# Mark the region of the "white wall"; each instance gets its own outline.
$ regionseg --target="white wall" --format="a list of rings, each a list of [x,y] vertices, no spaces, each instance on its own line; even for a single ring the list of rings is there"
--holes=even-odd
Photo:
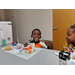
[[[0,9],[0,21],[5,21],[4,9]]]
[[[16,15],[14,12],[15,16],[14,20],[16,18],[16,23],[14,25],[13,30],[17,30],[14,28],[17,26],[15,26],[17,23],[18,34],[20,42],[24,44],[25,42],[29,42],[29,40],[31,37],[31,33],[33,29],[38,28],[41,30],[42,35],[42,39],[51,40],[53,40],[53,36],[52,38],[53,34],[53,29],[52,31],[53,27],[53,14],[52,9],[16,9]],[[13,9],[10,10],[10,9],[7,10],[6,8],[5,13],[5,19],[7,20],[11,20],[14,18],[9,17],[13,15],[13,13],[8,11],[12,11]],[[16,35],[16,33],[13,34]],[[14,23],[15,20],[13,21]]]
[[[12,25],[13,37],[13,38],[15,42],[17,40],[16,36],[17,38],[16,31],[16,26],[15,13],[15,9],[4,9],[5,16],[5,20],[8,21],[12,21]]]
[[[49,28],[50,32],[49,36],[50,40],[54,41],[53,40],[53,9],[50,9],[49,12],[49,16],[50,14],[49,18],[50,16],[49,20],[50,24],[49,22],[50,30]]]
[[[52,11],[48,9],[29,9],[31,10],[27,9],[23,10],[21,9],[17,9],[19,10],[16,10],[17,21],[18,29],[18,34],[20,42],[24,43],[29,41],[29,40],[31,37],[31,33],[33,29],[38,28],[41,30],[42,35],[42,39],[51,40],[52,40],[52,14],[51,16],[52,12]]]

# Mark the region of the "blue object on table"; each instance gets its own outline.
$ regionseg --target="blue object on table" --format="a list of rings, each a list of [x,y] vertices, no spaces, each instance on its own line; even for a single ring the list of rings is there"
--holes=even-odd
[[[75,65],[75,62],[72,61],[71,64],[74,65]]]
[[[18,44],[14,43],[13,42],[13,46],[16,46]]]

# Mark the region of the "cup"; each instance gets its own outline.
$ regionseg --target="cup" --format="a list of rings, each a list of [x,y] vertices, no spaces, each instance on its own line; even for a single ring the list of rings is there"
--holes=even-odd
[[[11,50],[11,45],[7,45],[6,47],[5,45],[5,49],[8,51]]]
[[[17,48],[20,49],[22,48],[22,44],[20,42],[18,45],[17,43]]]
[[[36,50],[35,49],[35,43],[30,43],[28,44],[32,47],[32,51]]]

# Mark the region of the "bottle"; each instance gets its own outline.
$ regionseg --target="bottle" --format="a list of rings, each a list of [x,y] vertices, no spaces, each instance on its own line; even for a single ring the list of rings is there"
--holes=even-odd
[[[2,39],[2,45],[5,46],[6,46],[6,39]]]
[[[32,51],[35,51],[35,42],[32,37],[29,41],[30,46],[32,47]]]
[[[1,28],[1,35],[2,39],[1,37],[2,41],[2,45],[5,46],[6,46],[6,39],[4,39],[3,30]]]

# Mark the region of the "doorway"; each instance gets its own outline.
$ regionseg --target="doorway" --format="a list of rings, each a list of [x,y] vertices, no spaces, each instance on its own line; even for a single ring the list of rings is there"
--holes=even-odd
[[[66,39],[65,38],[67,30],[71,25],[75,24],[75,9],[53,9],[53,38],[54,48],[55,50],[59,50],[59,51],[63,50],[62,47],[62,45],[65,45]]]

